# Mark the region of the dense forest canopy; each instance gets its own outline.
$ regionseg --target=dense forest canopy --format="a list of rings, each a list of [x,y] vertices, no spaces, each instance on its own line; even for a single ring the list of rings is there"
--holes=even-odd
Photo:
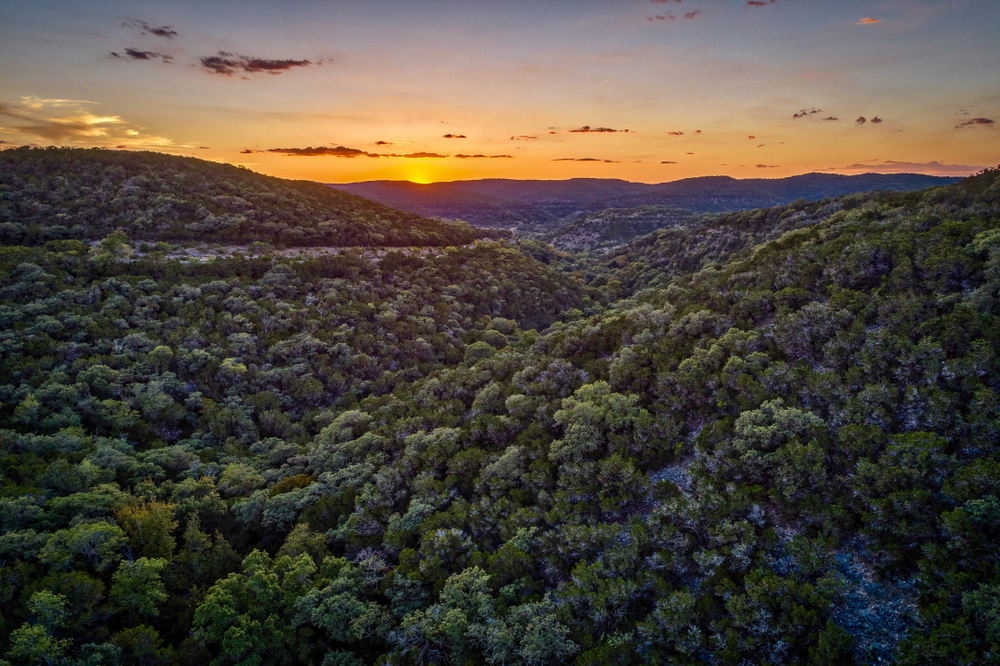
[[[353,666],[368,664],[975,664],[996,662],[1000,642],[1000,169],[917,193],[874,193],[711,218],[696,226],[664,229],[598,259],[564,254],[534,241],[493,241],[416,256],[393,250],[374,260],[354,252],[303,260],[277,256],[189,264],[152,258],[124,261],[114,245],[57,239],[0,247],[0,650],[9,664],[203,664]]]
[[[237,166],[157,153],[52,147],[44,149],[23,148],[0,151],[0,244],[39,245],[49,240],[98,239],[119,228],[136,240],[211,241],[234,243],[266,242],[286,246],[441,246],[468,244],[479,238],[500,238],[507,233],[473,228],[466,224],[441,222],[402,212],[347,193],[307,181],[295,181],[265,176]]]

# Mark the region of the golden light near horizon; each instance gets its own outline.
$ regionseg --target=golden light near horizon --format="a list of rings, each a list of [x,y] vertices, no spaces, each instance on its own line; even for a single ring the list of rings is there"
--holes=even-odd
[[[489,4],[452,0],[430,5],[331,2],[319,7],[304,0],[241,7],[238,25],[230,19],[240,5],[226,0],[193,10],[159,0],[132,6],[98,0],[85,8],[55,0],[64,11],[40,11],[34,2],[11,0],[0,33],[0,148],[31,143],[156,150],[236,163],[273,175],[330,182],[393,179],[424,183],[454,179],[607,177],[650,182],[713,174],[772,178],[813,171],[845,173],[910,171],[940,175],[965,175],[1000,162],[994,126],[1000,114],[1000,93],[988,55],[999,53],[1000,3],[972,3],[960,9],[900,0],[873,9],[870,2],[814,3],[683,0],[690,10],[677,15],[653,0]],[[30,35],[49,35],[45,45]]]

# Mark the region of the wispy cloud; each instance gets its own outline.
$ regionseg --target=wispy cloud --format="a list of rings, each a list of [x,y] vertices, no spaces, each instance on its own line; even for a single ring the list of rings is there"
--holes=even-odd
[[[861,126],[865,124],[866,124],[867,120],[864,116],[859,116],[855,121],[856,126]]]
[[[96,102],[81,100],[39,98],[34,96],[23,96],[18,107],[31,111],[37,111],[45,107],[57,107],[55,108],[78,107],[81,105],[87,105],[96,104]]]
[[[661,161],[660,164],[676,164],[679,162],[673,161]]]
[[[839,119],[838,118],[833,116],[829,116],[824,118],[821,120],[828,121],[836,121]]]
[[[0,104],[0,115],[19,121],[12,129],[44,139],[52,141],[63,141],[71,139],[90,139],[108,136],[108,125],[119,124],[123,122],[119,116],[98,116],[85,111],[72,116],[52,118],[40,118],[27,114],[16,107]]]
[[[144,34],[149,34],[170,39],[179,35],[174,29],[173,26],[158,26],[160,27],[151,26],[146,22],[136,19],[132,19],[127,22],[123,23],[121,27],[127,27],[139,29]]]
[[[452,157],[460,159],[513,159],[513,156],[509,155],[489,155],[477,154],[473,155],[461,154],[457,154]]]
[[[820,169],[822,171],[841,172],[907,173],[922,173],[930,175],[953,176],[964,177],[982,170],[984,166],[947,164],[937,161],[932,161],[923,163],[906,161],[886,160],[879,162],[875,160],[869,160],[865,162],[857,162],[845,166]]]
[[[117,115],[99,115],[92,113],[84,107],[92,102],[56,99],[44,99],[29,97],[17,106],[0,103],[0,116],[12,119],[7,131],[18,132],[51,142],[86,142],[92,145],[117,145],[123,142],[136,146],[167,146],[173,143],[170,139],[144,134]],[[60,110],[55,116],[43,112],[49,107]]]
[[[872,118],[868,121],[874,124],[880,124],[885,121],[878,116],[875,116]]]
[[[269,74],[276,75],[297,67],[307,67],[313,64],[310,60],[276,59],[266,59],[247,56],[221,51],[214,56],[205,56],[199,58],[202,67],[205,71],[215,74],[230,76],[237,73],[257,73],[264,72]]]
[[[684,19],[693,19],[702,14],[701,10],[699,9],[700,10],[695,10],[684,14]]]
[[[580,162],[610,163],[620,163],[619,161],[615,160],[592,158],[558,158],[551,160],[557,162],[569,161]]]
[[[463,139],[467,138],[465,135],[448,133],[448,134],[443,135],[443,138],[450,139]]]
[[[803,118],[818,114],[822,112],[822,109],[814,108],[809,109],[803,109],[793,114],[793,119]]]
[[[879,23],[880,19],[867,18],[863,18],[855,25],[869,25]]]
[[[956,125],[956,129],[963,129],[968,127],[981,126],[987,127],[991,129],[994,128],[996,121],[992,119],[984,118],[974,118]]]
[[[665,133],[669,134],[667,135],[677,136],[681,136],[685,133],[681,131],[669,131]]]
[[[757,164],[755,168],[778,168],[778,165],[777,165],[776,165]]]
[[[751,7],[762,7],[770,4],[774,4],[777,0],[746,0],[746,6]]]

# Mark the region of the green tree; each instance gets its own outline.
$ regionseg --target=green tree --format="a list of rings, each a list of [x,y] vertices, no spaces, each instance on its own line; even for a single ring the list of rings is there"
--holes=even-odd
[[[113,582],[108,600],[126,613],[132,613],[144,616],[155,616],[159,614],[157,605],[167,600],[168,596],[160,575],[169,563],[166,559],[162,559],[142,557],[134,561],[123,561],[112,577]]]

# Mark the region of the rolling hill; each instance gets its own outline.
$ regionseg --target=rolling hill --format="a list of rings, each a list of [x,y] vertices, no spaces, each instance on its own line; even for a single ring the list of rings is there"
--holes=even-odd
[[[149,240],[236,242],[266,241],[283,246],[443,246],[467,244],[480,237],[502,237],[508,234],[424,218],[308,181],[294,181],[262,175],[241,167],[160,153],[58,148],[19,148],[0,152],[0,245],[36,245],[51,240],[85,240],[101,238],[117,228],[126,232],[131,239]]]

